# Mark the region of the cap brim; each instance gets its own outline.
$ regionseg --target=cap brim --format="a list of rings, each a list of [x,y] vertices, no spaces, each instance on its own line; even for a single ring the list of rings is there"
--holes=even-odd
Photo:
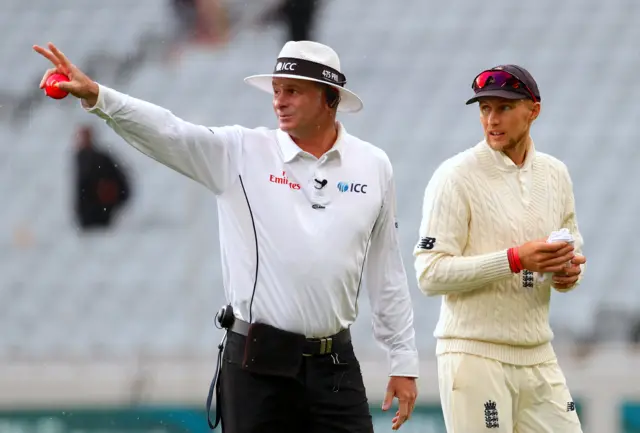
[[[527,95],[522,94],[505,90],[501,90],[497,89],[495,90],[489,90],[478,93],[473,97],[466,102],[466,106],[467,105],[474,103],[485,97],[496,97],[513,100],[530,99]]]
[[[273,93],[273,86],[272,81],[274,77],[281,78],[290,78],[316,82],[328,85],[337,89],[340,93],[340,102],[337,108],[338,111],[343,112],[354,113],[363,109],[363,102],[355,93],[345,88],[313,78],[302,77],[298,75],[280,74],[276,75],[272,74],[263,74],[246,77],[244,81],[248,84],[261,90],[271,94]]]

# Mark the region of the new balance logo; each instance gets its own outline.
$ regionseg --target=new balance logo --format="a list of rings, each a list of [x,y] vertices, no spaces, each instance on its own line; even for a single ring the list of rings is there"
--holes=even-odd
[[[528,270],[523,270],[522,275],[522,283],[524,288],[533,288],[534,286],[534,273]]]
[[[567,405],[567,412],[572,412],[576,410],[576,407],[574,402],[568,402]]]
[[[432,237],[422,237],[419,242],[418,244],[418,248],[420,249],[424,249],[429,250],[433,249],[436,241],[436,239]]]
[[[495,429],[499,428],[498,414],[496,402],[489,400],[484,405],[485,411],[485,424],[487,429]]]

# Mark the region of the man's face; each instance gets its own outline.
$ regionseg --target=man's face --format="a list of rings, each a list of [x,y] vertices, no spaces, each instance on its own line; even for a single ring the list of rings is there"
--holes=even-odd
[[[537,117],[540,111],[540,104],[529,100],[512,100],[496,97],[484,97],[479,100],[480,118],[484,131],[486,141],[492,149],[503,152],[514,148],[521,142],[528,137],[531,124]]]
[[[326,116],[331,116],[331,110],[327,104],[323,89],[316,82],[286,78],[273,78],[273,106],[279,122],[279,128],[293,136],[304,136],[311,133],[327,120]]]

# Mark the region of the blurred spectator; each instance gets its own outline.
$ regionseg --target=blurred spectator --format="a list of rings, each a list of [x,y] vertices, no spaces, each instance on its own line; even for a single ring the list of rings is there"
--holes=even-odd
[[[78,131],[76,140],[74,193],[75,197],[75,215],[80,228],[84,230],[107,228],[111,226],[115,214],[130,198],[130,184],[126,174],[114,158],[110,155],[96,147],[92,129],[88,126],[82,126]]]
[[[228,36],[228,24],[226,11],[219,0],[196,0],[197,17],[196,34],[195,43],[213,46],[218,46],[227,42]]]
[[[631,342],[639,348],[640,348],[640,319],[633,324],[632,325],[630,331],[630,337]]]
[[[282,6],[282,12],[288,28],[288,39],[293,41],[308,40],[313,40],[313,30],[317,8],[318,0],[284,0]]]
[[[314,26],[320,0],[282,0],[275,9],[268,12],[264,17],[263,21],[267,24],[273,22],[283,21],[287,27],[286,41],[314,40]]]
[[[196,0],[171,0],[172,10],[174,15],[175,23],[174,43],[179,44],[190,41],[194,38],[196,30],[197,16]]]
[[[228,36],[228,26],[225,8],[221,4],[220,0],[171,0],[171,5],[175,20],[175,26],[172,43],[171,57],[175,60],[186,46],[194,44],[209,46],[216,46],[226,43]]]

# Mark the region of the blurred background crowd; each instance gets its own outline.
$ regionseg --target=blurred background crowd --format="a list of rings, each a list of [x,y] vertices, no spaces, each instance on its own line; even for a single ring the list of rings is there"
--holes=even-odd
[[[440,299],[424,297],[416,287],[411,252],[416,242],[424,187],[440,162],[482,140],[476,106],[464,106],[473,77],[482,70],[505,62],[523,65],[535,76],[541,91],[543,109],[531,132],[537,149],[563,159],[573,176],[579,224],[586,243],[587,272],[580,288],[568,294],[553,294],[551,316],[555,345],[585,419],[585,432],[640,432],[640,358],[635,349],[640,341],[640,291],[635,270],[640,254],[636,241],[640,177],[640,82],[640,3],[636,0],[542,0],[527,2],[454,0],[450,2],[338,0],[113,0],[97,3],[78,0],[5,0],[0,18],[0,56],[6,72],[0,86],[0,187],[5,202],[0,208],[0,432],[122,431],[206,432],[202,410],[221,334],[213,325],[214,314],[223,303],[215,198],[204,188],[132,150],[97,118],[84,112],[72,97],[57,102],[44,96],[37,85],[48,64],[30,49],[32,44],[56,43],[75,64],[100,83],[168,108],[182,118],[207,125],[276,126],[269,96],[244,85],[243,76],[270,70],[284,41],[310,39],[330,45],[339,53],[348,84],[365,102],[364,112],[339,118],[350,132],[386,150],[394,166],[397,185],[399,231],[412,292],[419,349],[424,363],[421,396],[424,404],[403,431],[443,432],[438,410],[432,333],[439,313]],[[362,296],[354,336],[374,407],[382,396],[386,357],[372,338],[367,298]],[[376,413],[377,431],[390,431],[390,417]]]

